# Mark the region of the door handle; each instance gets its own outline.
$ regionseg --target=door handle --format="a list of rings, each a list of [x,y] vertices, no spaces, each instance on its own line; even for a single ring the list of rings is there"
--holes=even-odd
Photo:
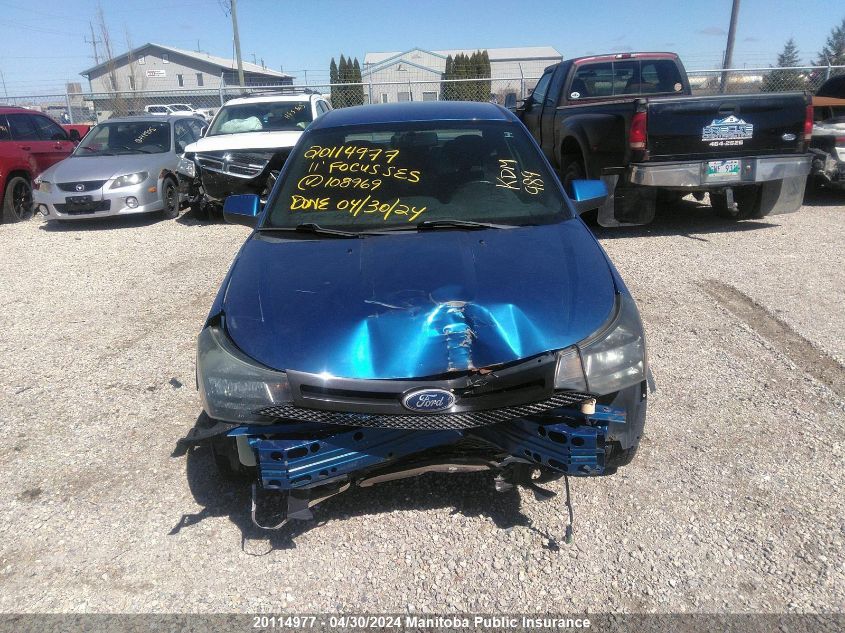
[[[31,146],[20,146],[20,150],[21,149],[25,151],[29,151],[31,150]]]
[[[59,142],[57,142],[54,146],[55,149],[63,149],[63,144]]]

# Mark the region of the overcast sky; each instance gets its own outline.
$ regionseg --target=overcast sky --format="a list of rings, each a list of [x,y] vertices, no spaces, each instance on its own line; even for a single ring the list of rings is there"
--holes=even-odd
[[[243,56],[246,61],[258,60],[303,79],[305,69],[309,80],[326,80],[330,57],[345,54],[362,58],[367,51],[399,51],[414,47],[430,49],[481,48],[552,45],[566,57],[629,50],[677,50],[689,69],[718,67],[723,56],[732,0],[545,0],[296,0],[237,0]],[[89,22],[95,22],[97,0],[0,0],[0,67],[9,95],[62,92],[66,81],[85,81],[77,73],[93,64]],[[232,31],[224,0],[102,0],[102,6],[118,51],[126,50],[127,35],[133,46],[153,42],[232,57]],[[734,66],[769,66],[789,36],[796,40],[803,63],[814,59],[832,27],[845,18],[845,3],[840,0],[742,0],[734,57]]]

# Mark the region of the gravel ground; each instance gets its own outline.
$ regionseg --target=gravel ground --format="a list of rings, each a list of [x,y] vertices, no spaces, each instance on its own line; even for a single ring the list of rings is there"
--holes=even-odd
[[[270,537],[250,527],[247,489],[220,481],[204,448],[172,457],[176,441],[194,422],[201,408],[194,386],[194,340],[217,288],[248,229],[151,218],[123,219],[56,229],[38,222],[0,226],[0,403],[0,478],[7,483],[0,492],[0,612],[159,612],[253,611],[270,608],[297,611],[463,611],[800,612],[845,610],[845,479],[843,465],[844,394],[797,366],[779,337],[764,338],[747,315],[776,316],[808,349],[845,363],[845,194],[812,196],[800,213],[735,226],[717,220],[702,206],[685,200],[646,229],[596,231],[631,288],[643,312],[658,391],[651,396],[647,433],[636,461],[613,477],[572,481],[576,542],[564,544],[565,511],[561,497],[542,503],[526,492],[496,494],[489,475],[430,476],[347,493],[321,505],[313,522],[295,524]],[[715,282],[735,293],[747,307],[742,319],[711,290]]]

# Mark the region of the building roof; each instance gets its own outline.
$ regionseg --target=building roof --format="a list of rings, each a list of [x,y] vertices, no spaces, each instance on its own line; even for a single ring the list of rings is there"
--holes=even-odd
[[[343,126],[406,122],[469,121],[477,120],[496,121],[517,121],[513,114],[498,105],[484,102],[440,101],[430,101],[416,102],[393,103],[359,106],[335,109],[320,117],[310,126],[308,130],[328,129]]]
[[[191,51],[154,43],[148,43],[115,57],[115,62],[129,56],[137,57],[144,50],[151,47],[197,60],[205,63],[209,63],[225,70],[236,71],[237,67],[236,60],[216,56],[203,52]],[[244,72],[259,74],[276,78],[289,78],[293,76],[245,61],[241,61]],[[98,70],[107,66],[108,62],[104,62],[80,72],[80,75],[86,76]]]
[[[459,54],[470,55],[478,50],[486,50],[491,61],[513,61],[533,59],[561,59],[563,55],[552,46],[539,46],[537,47],[521,47],[499,48],[429,50],[419,48],[415,48],[402,52],[371,52],[366,54],[364,58],[364,64],[369,65],[380,64],[393,58],[397,58],[407,55],[416,50],[440,56],[445,58],[450,55],[454,57]]]

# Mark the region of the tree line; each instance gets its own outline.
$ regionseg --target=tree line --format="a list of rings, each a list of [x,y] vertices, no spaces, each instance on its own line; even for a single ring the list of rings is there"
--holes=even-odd
[[[440,100],[457,100],[488,101],[491,96],[491,65],[488,52],[479,50],[469,55],[463,53],[447,57],[444,71],[441,76]],[[330,64],[331,101],[334,108],[362,105],[365,101],[365,93],[359,60],[341,54],[338,63],[332,58]]]
[[[333,109],[364,104],[364,88],[362,84],[362,73],[358,59],[347,58],[341,53],[339,64],[332,57],[330,65],[331,101]],[[348,86],[335,84],[353,84]]]
[[[441,84],[441,100],[450,100],[489,101],[491,94],[491,66],[488,51],[475,51],[472,55],[458,54],[453,59],[451,55],[447,57],[442,78],[445,82]],[[461,80],[477,79],[475,81],[461,81]],[[489,81],[478,81],[478,79],[486,79]]]
[[[803,90],[809,87],[816,87],[825,80],[825,75],[808,77],[804,71],[789,68],[801,65],[798,46],[793,38],[789,38],[778,56],[776,68],[767,74],[763,81],[762,90],[767,92],[780,91]],[[812,63],[816,66],[838,66],[845,65],[845,17],[842,22],[832,29],[824,45]],[[840,75],[843,70],[839,69],[834,72]]]

